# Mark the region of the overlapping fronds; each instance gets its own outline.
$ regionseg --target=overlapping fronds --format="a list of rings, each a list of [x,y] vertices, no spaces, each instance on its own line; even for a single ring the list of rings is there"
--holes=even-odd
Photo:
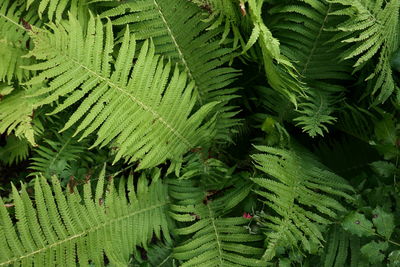
[[[217,36],[222,34],[222,29],[218,28],[210,30],[205,30],[211,25],[202,21],[203,17],[200,8],[186,0],[145,0],[143,1],[131,1],[119,4],[114,8],[102,13],[102,17],[111,17],[113,25],[123,25],[128,24],[138,40],[144,40],[150,38],[154,41],[156,52],[167,56],[180,65],[182,70],[186,71],[190,80],[194,82],[194,90],[199,104],[201,105],[215,101],[219,101],[219,111],[217,115],[217,134],[216,138],[224,140],[229,139],[229,130],[239,122],[232,117],[237,113],[228,103],[235,95],[236,88],[230,88],[231,83],[238,77],[238,70],[223,65],[231,58],[233,50],[221,46]]]
[[[78,21],[71,17],[69,23],[64,26],[50,25],[52,31],[35,29],[31,34],[35,43],[35,49],[29,54],[44,62],[29,66],[29,69],[43,71],[27,83],[34,84],[50,80],[48,85],[35,91],[32,95],[46,96],[37,105],[49,104],[63,96],[64,100],[52,113],[57,113],[78,102],[79,106],[70,117],[63,130],[67,129],[80,121],[75,134],[82,133],[81,139],[95,132],[97,133],[97,139],[93,146],[103,146],[113,142],[117,150],[115,161],[123,157],[132,162],[140,159],[139,169],[154,166],[172,158],[178,158],[190,149],[206,142],[212,135],[212,118],[205,125],[200,124],[216,103],[212,102],[202,106],[192,115],[192,110],[196,100],[192,95],[193,83],[188,83],[186,72],[180,72],[177,67],[171,72],[171,62],[165,64],[163,59],[154,53],[154,45],[148,41],[144,43],[137,58],[134,53],[136,44],[135,37],[126,30],[115,64],[111,64],[113,48],[113,36],[110,21],[104,27],[99,18],[91,18],[85,35]],[[132,71],[132,62],[136,63]]]
[[[220,160],[211,156],[209,152],[200,150],[195,153],[190,153],[184,158],[184,162],[180,166],[179,173],[176,175],[181,179],[199,179],[206,190],[216,190],[225,187],[234,183],[236,179],[232,175],[236,166],[230,167]]]
[[[395,94],[397,103],[400,103],[400,88],[395,83],[391,67],[391,56],[398,50],[400,41],[400,31],[399,18],[400,2],[396,0],[387,1],[377,0],[370,1],[328,0],[332,3],[338,3],[346,6],[346,8],[336,12],[340,15],[345,15],[349,18],[344,22],[335,27],[342,33],[332,40],[333,42],[341,41],[344,43],[352,44],[342,54],[342,59],[356,59],[354,65],[355,71],[364,70],[366,74],[364,77],[368,85],[368,91],[364,94],[373,96],[374,103],[383,103],[393,94]]]
[[[328,131],[328,125],[333,123],[337,119],[331,115],[341,91],[345,90],[332,81],[341,81],[350,79],[350,65],[346,62],[338,63],[341,50],[332,48],[332,44],[327,44],[337,33],[327,30],[338,23],[338,17],[330,15],[332,11],[338,9],[334,4],[323,1],[283,1],[269,10],[270,18],[269,26],[281,43],[282,51],[294,64],[299,73],[301,80],[308,89],[305,96],[299,99],[299,114],[295,120],[310,136],[323,135],[323,133]]]
[[[323,237],[322,232],[322,226],[330,224],[339,212],[346,211],[341,203],[334,198],[338,197],[351,198],[348,194],[352,189],[344,179],[325,169],[309,155],[292,151],[261,146],[256,146],[258,150],[263,153],[253,155],[256,167],[269,176],[251,179],[261,187],[255,192],[262,197],[264,202],[271,210],[266,213],[264,225],[270,230],[267,234],[267,249],[262,257],[267,260],[271,260],[280,248],[292,248],[301,247],[305,250],[311,252],[322,246]]]
[[[19,192],[13,185],[13,197],[15,208],[16,223],[14,224],[0,197],[0,236],[2,241],[0,245],[0,266],[16,265],[21,266],[31,266],[33,262],[38,266],[75,266],[78,261],[80,266],[87,266],[90,262],[97,266],[103,266],[105,254],[113,266],[127,266],[132,250],[137,246],[147,247],[154,234],[159,238],[164,237],[169,239],[166,212],[168,203],[167,188],[159,181],[148,185],[147,179],[141,176],[135,189],[132,175],[127,181],[122,178],[118,190],[110,183],[104,197],[105,173],[103,169],[96,187],[95,194],[92,194],[90,180],[85,184],[82,197],[73,186],[63,192],[57,178],[52,177],[52,187],[42,176],[35,179],[35,197],[33,202],[23,185]]]
[[[298,111],[299,115],[294,119],[300,127],[312,137],[319,135],[323,136],[324,132],[328,132],[328,125],[331,125],[335,123],[337,119],[332,114],[335,110],[335,105],[340,99],[341,91],[340,86],[338,90],[334,86],[324,83],[314,83],[315,86],[311,89],[307,91],[307,97],[301,100]],[[336,91],[327,91],[331,89]]]
[[[230,0],[190,0],[196,4],[206,12],[209,13],[207,20],[212,22],[211,26],[207,29],[213,29],[219,27],[223,27],[224,30],[221,37],[221,43],[231,34],[233,37],[233,48],[238,47],[239,43],[243,48],[245,45],[245,40],[243,36],[243,26],[251,23],[244,19],[247,13],[246,8],[244,2],[237,0],[232,1]]]
[[[145,257],[141,256],[135,257],[135,259],[140,266],[147,267],[173,267],[180,266],[177,264],[177,260],[173,258],[172,252],[173,248],[173,243],[168,243],[166,244],[159,242],[148,247]]]
[[[10,84],[14,78],[19,81],[23,81],[30,76],[29,71],[22,69],[21,66],[28,65],[32,62],[32,59],[21,57],[27,54],[30,45],[29,42],[29,36],[26,31],[30,26],[30,23],[35,23],[36,19],[33,14],[33,12],[27,12],[23,13],[21,9],[24,9],[25,5],[20,1],[15,1],[5,0],[0,2],[0,63],[0,80]]]
[[[323,257],[323,267],[346,266],[347,259],[348,255],[350,242],[349,241],[349,235],[345,231],[341,229],[337,226],[333,226],[330,231],[328,238],[329,241],[325,249],[325,253]]]
[[[26,97],[27,93],[24,89],[16,89],[16,90],[9,86],[0,88],[0,134],[5,133],[9,135],[13,132],[18,137],[22,138],[26,138],[32,145],[36,145],[34,136],[35,132],[33,124],[33,117],[35,106],[32,100]],[[7,91],[7,94],[3,92]],[[4,95],[2,95],[2,90]]]
[[[173,257],[184,262],[179,266],[265,266],[265,262],[260,261],[258,258],[264,250],[251,245],[255,242],[262,240],[262,236],[248,233],[250,232],[244,227],[249,223],[248,219],[241,217],[223,217],[221,216],[229,211],[245,198],[251,189],[251,186],[239,186],[225,193],[223,197],[213,198],[196,186],[194,182],[190,180],[169,180],[170,195],[175,199],[175,204],[171,206],[173,212],[171,216],[178,221],[183,222],[193,222],[191,225],[179,228],[174,231],[179,235],[184,236],[187,240],[174,248]]]
[[[87,0],[26,0],[26,9],[30,9],[35,11],[41,19],[47,18],[51,21],[60,21],[67,12],[72,12],[75,16],[79,17],[83,15],[86,16],[89,14],[89,5],[91,1]]]
[[[273,35],[271,31],[264,22],[262,13],[264,2],[263,0],[248,0],[249,15],[253,23],[253,28],[248,41],[244,48],[245,52],[253,46],[257,42],[262,52],[262,58],[261,62],[263,65],[268,82],[271,87],[291,101],[295,105],[297,105],[297,98],[302,95],[305,88],[299,79],[299,74],[295,67],[288,57],[283,54],[280,47],[280,41]]]
[[[11,135],[6,138],[6,144],[4,147],[0,147],[0,161],[7,165],[11,165],[15,163],[18,163],[27,158],[29,153],[29,144],[27,140],[25,139],[21,139],[13,135]]]
[[[35,149],[35,156],[31,157],[32,162],[29,168],[34,171],[29,175],[38,175],[41,173],[46,177],[51,177],[52,175],[56,175],[60,176],[60,172],[70,168],[72,162],[81,161],[91,162],[91,155],[87,150],[89,146],[87,140],[84,140],[78,143],[77,139],[72,137],[73,131],[69,130],[60,134],[55,132],[53,138],[44,138],[41,145]]]

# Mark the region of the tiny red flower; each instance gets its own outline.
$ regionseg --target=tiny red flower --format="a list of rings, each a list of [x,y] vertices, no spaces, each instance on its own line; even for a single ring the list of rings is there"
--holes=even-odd
[[[250,214],[250,213],[244,212],[243,214],[243,218],[250,219],[254,217]]]

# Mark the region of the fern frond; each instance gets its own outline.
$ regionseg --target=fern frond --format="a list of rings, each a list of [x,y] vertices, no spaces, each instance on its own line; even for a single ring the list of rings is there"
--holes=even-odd
[[[33,100],[27,98],[27,91],[21,88],[16,90],[10,94],[5,96],[4,98],[0,98],[0,134],[5,133],[9,135],[13,132],[18,137],[27,139],[32,145],[36,145],[34,136],[35,132],[33,124],[33,114],[36,107],[33,103]]]
[[[112,142],[118,147],[115,161],[123,157],[132,162],[141,160],[139,168],[151,167],[161,163],[168,159],[178,158],[191,148],[204,144],[212,135],[212,119],[201,126],[202,121],[216,104],[214,101],[203,106],[193,114],[192,110],[196,100],[192,95],[193,83],[188,83],[186,72],[179,72],[177,67],[171,72],[171,63],[164,64],[164,60],[154,53],[154,45],[148,41],[144,43],[137,58],[134,59],[135,39],[127,30],[114,65],[112,65],[113,37],[110,21],[107,23],[104,30],[100,19],[91,17],[85,32],[78,22],[71,16],[69,24],[63,27],[50,26],[53,32],[38,30],[32,34],[36,48],[29,54],[46,61],[28,67],[31,69],[43,71],[27,83],[35,84],[51,78],[49,85],[38,90],[32,95],[46,96],[38,105],[51,103],[61,97],[66,98],[52,113],[59,112],[83,99],[76,111],[72,114],[62,131],[80,122],[75,134],[82,133],[80,140],[97,131],[97,139],[92,146],[104,146]],[[136,61],[135,66],[132,71],[132,61]]]
[[[130,30],[134,32],[137,39],[142,40],[150,38],[154,41],[156,52],[165,55],[180,65],[181,69],[187,72],[189,80],[193,81],[195,94],[200,105],[219,100],[216,128],[217,126],[217,140],[229,140],[229,130],[239,122],[232,117],[238,112],[228,104],[229,100],[236,97],[234,94],[237,88],[230,88],[231,84],[238,76],[238,71],[224,65],[231,57],[234,50],[222,47],[216,37],[221,34],[221,28],[205,31],[211,24],[202,22],[202,13],[198,7],[186,0],[145,0],[143,1],[132,1],[120,4],[114,8],[102,13],[102,17],[111,17],[113,25],[122,25],[129,24]]]
[[[298,123],[296,125],[302,126],[303,131],[307,132],[309,136],[314,137],[318,135],[324,136],[324,132],[328,132],[328,125],[331,125],[335,123],[337,119],[331,115],[335,110],[334,106],[340,99],[340,89],[336,91],[332,92],[327,91],[323,86],[334,88],[333,86],[328,84],[322,83],[315,83],[315,86],[311,89],[307,91],[307,97],[300,102],[298,112],[301,116],[297,116],[294,120]]]
[[[48,18],[51,21],[61,21],[64,14],[68,11],[72,13],[76,16],[82,15],[82,13],[87,13],[84,15],[88,15],[89,7],[89,3],[92,1],[86,0],[27,0],[26,9],[31,9],[35,10],[42,21],[44,18]]]
[[[340,91],[344,91],[344,88],[332,83],[332,81],[350,80],[351,65],[346,62],[339,62],[339,54],[343,51],[337,48],[333,49],[327,42],[337,34],[328,30],[339,22],[336,16],[331,15],[332,11],[337,9],[336,5],[323,1],[308,1],[283,1],[279,4],[273,6],[269,11],[271,18],[269,26],[281,43],[282,51],[294,64],[299,73],[301,81],[307,89],[304,97],[299,98],[299,113],[296,119],[297,125],[302,126],[303,130],[313,137],[328,131],[328,125],[333,124],[337,119],[332,116]]]
[[[179,265],[175,264],[178,262],[173,257],[173,243],[170,243],[164,244],[160,242],[150,246],[146,252],[146,259],[144,260],[139,257],[135,257],[135,259],[140,266],[147,267],[175,267]]]
[[[15,163],[18,163],[24,160],[28,157],[29,151],[29,144],[27,140],[25,139],[21,139],[13,135],[11,135],[6,138],[6,144],[4,147],[0,147],[0,159],[3,163],[7,165],[11,165]]]
[[[171,216],[178,221],[183,222],[193,222],[191,225],[179,228],[175,231],[178,235],[187,236],[191,236],[191,238],[174,248],[174,258],[185,262],[179,266],[265,266],[265,262],[259,260],[258,257],[262,253],[263,249],[255,247],[252,243],[260,241],[263,237],[249,233],[245,226],[249,223],[248,219],[240,217],[222,217],[222,215],[235,206],[248,194],[237,194],[243,188],[235,189],[225,195],[221,198],[207,200],[203,203],[199,197],[206,195],[201,189],[194,187],[193,181],[187,180],[173,180],[169,182],[171,196],[176,199],[176,204],[171,206],[173,212]],[[226,201],[234,201],[225,206]],[[190,194],[193,196],[189,199],[186,197]]]
[[[32,16],[32,12],[22,14],[24,13],[20,10],[25,8],[21,3],[21,1],[15,1],[5,0],[0,2],[0,77],[0,81],[6,81],[9,85],[14,78],[20,82],[25,80],[30,77],[30,71],[20,68],[22,66],[31,64],[33,60],[25,57],[23,57],[28,51],[30,43],[28,33],[27,35],[27,30],[20,21],[24,20],[27,28],[30,23],[35,23],[36,19]]]
[[[385,102],[392,94],[396,94],[398,100],[400,97],[400,89],[395,83],[391,67],[391,55],[396,52],[400,43],[400,30],[399,17],[400,3],[396,0],[387,1],[384,3],[378,0],[374,1],[367,1],[329,0],[329,2],[343,4],[346,8],[341,14],[348,16],[347,20],[337,26],[338,30],[345,34],[339,35],[341,42],[351,44],[342,55],[342,59],[357,59],[353,66],[356,72],[363,69],[368,73],[365,79],[368,83],[369,94],[374,97],[375,104]]]
[[[177,176],[180,179],[199,179],[206,190],[218,190],[228,186],[234,183],[233,173],[236,166],[230,167],[220,160],[212,157],[208,151],[198,151],[195,153],[190,153],[184,158],[184,162],[180,166],[179,172]]]
[[[248,41],[244,49],[245,52],[258,42],[260,48],[262,53],[262,62],[269,85],[275,90],[287,98],[295,105],[297,105],[297,100],[298,96],[303,94],[305,88],[299,79],[299,73],[289,58],[282,53],[281,49],[280,42],[273,34],[264,22],[262,14],[264,1],[256,0],[248,0],[249,10],[249,15],[253,23],[253,29]]]
[[[256,148],[263,154],[256,154],[252,156],[257,168],[270,176],[270,178],[251,178],[261,188],[255,191],[262,197],[265,204],[271,208],[271,213],[266,214],[264,223],[268,230],[267,234],[267,249],[262,257],[266,260],[271,260],[275,255],[279,247],[288,248],[294,248],[300,245],[305,250],[311,252],[313,247],[322,246],[323,237],[322,232],[323,226],[330,224],[339,212],[346,211],[342,204],[334,197],[343,197],[347,199],[352,199],[348,193],[352,188],[340,177],[324,169],[319,168],[322,166],[311,157],[307,155],[303,157],[295,152],[270,147],[258,146]]]
[[[323,257],[324,267],[335,267],[346,266],[347,259],[349,247],[350,247],[349,236],[346,232],[337,226],[331,227],[328,240],[327,245],[325,249],[325,253]]]
[[[103,169],[96,187],[95,194],[92,194],[90,181],[84,185],[83,196],[76,192],[76,188],[71,188],[63,193],[58,178],[52,177],[52,188],[42,176],[35,179],[35,200],[31,200],[24,185],[19,192],[13,185],[13,196],[15,207],[16,225],[13,222],[0,197],[0,237],[4,240],[0,244],[0,266],[18,265],[29,266],[34,262],[39,266],[75,266],[77,262],[84,267],[93,262],[96,266],[103,266],[104,253],[113,265],[126,266],[130,255],[137,244],[146,248],[154,233],[157,237],[161,239],[161,230],[164,237],[169,238],[167,225],[166,210],[168,203],[167,188],[159,181],[148,186],[146,178],[142,176],[138,182],[137,189],[134,188],[133,177],[129,177],[128,182],[122,179],[118,191],[110,183],[103,201],[103,190],[105,173]]]
[[[221,38],[220,42],[224,42],[231,34],[233,38],[232,44],[234,49],[241,45],[243,49],[245,46],[245,39],[243,35],[243,26],[250,23],[243,19],[247,12],[245,7],[244,2],[242,3],[237,0],[233,1],[227,0],[190,0],[196,4],[205,11],[207,12],[209,17],[205,20],[212,23],[208,29],[214,29],[220,27],[224,29]]]
[[[49,178],[54,175],[58,176],[61,180],[61,172],[69,169],[72,162],[82,161],[86,161],[90,162],[93,156],[87,151],[89,146],[87,140],[83,140],[82,142],[78,142],[77,138],[72,138],[73,131],[69,130],[60,134],[55,132],[53,138],[45,138],[41,141],[44,143],[34,150],[36,155],[30,158],[32,162],[29,168],[34,171],[29,175],[31,176],[40,175],[40,173]]]

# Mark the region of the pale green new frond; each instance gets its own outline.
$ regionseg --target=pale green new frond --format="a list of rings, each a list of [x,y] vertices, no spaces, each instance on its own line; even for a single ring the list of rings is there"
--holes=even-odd
[[[299,115],[294,119],[300,127],[312,137],[319,135],[323,136],[324,132],[328,132],[328,125],[331,125],[335,123],[337,119],[331,115],[335,110],[334,106],[340,99],[340,87],[327,84],[319,82],[320,83],[314,83],[312,88],[306,92],[307,97],[301,100],[298,111]],[[339,87],[339,90],[329,92],[326,87],[330,89],[337,89],[334,87]]]
[[[262,153],[253,155],[256,167],[268,175],[267,177],[251,179],[261,188],[257,192],[262,198],[263,203],[270,207],[271,211],[266,212],[264,225],[268,229],[267,236],[267,249],[264,254],[263,258],[270,261],[275,255],[279,247],[288,248],[300,247],[306,251],[311,252],[322,246],[323,237],[322,232],[324,226],[330,224],[339,212],[346,210],[335,198],[340,197],[351,199],[348,193],[352,189],[342,178],[327,170],[321,169],[322,165],[305,153],[303,157],[301,152],[290,151],[270,147],[259,146],[255,147]]]
[[[144,40],[150,38],[154,41],[156,52],[171,58],[173,62],[178,63],[182,70],[187,72],[189,80],[194,82],[194,92],[200,105],[215,101],[219,101],[216,127],[217,131],[216,139],[221,140],[229,139],[229,129],[238,124],[238,120],[233,118],[236,113],[235,109],[228,104],[229,100],[236,97],[234,94],[237,89],[231,87],[232,82],[238,77],[238,71],[230,67],[224,66],[232,56],[233,50],[221,46],[217,37],[222,34],[222,29],[205,30],[212,24],[202,22],[203,16],[201,11],[198,7],[186,0],[143,0],[141,1],[131,1],[120,3],[114,8],[102,13],[102,17],[110,17],[114,25],[124,25],[129,24],[130,29],[135,35],[138,40]]]
[[[33,115],[35,108],[32,100],[26,97],[27,93],[24,89],[18,89],[10,94],[3,97],[1,97],[1,90],[0,93],[0,134],[5,133],[9,135],[13,132],[18,137],[27,139],[32,145],[36,145],[34,136],[35,134],[33,123]]]
[[[93,133],[97,133],[97,139],[92,146],[104,146],[111,143],[117,148],[115,162],[123,157],[131,162],[140,160],[140,168],[152,167],[169,159],[178,158],[190,149],[203,144],[211,137],[213,132],[212,119],[202,125],[203,120],[217,103],[213,102],[202,106],[193,114],[193,107],[196,101],[192,94],[193,84],[188,81],[186,72],[181,72],[169,62],[165,63],[161,57],[155,54],[154,44],[148,41],[144,42],[136,59],[135,56],[136,38],[126,30],[118,55],[114,61],[111,55],[113,51],[113,37],[110,21],[104,27],[99,18],[91,18],[85,32],[77,21],[72,17],[66,26],[51,26],[52,32],[41,30],[32,34],[36,48],[29,54],[46,61],[28,67],[42,72],[27,83],[34,84],[50,79],[48,86],[40,88],[33,95],[45,96],[40,105],[51,103],[63,96],[64,100],[52,113],[56,113],[74,104],[80,105],[69,119],[63,130],[77,124],[76,134],[81,133],[81,139]]]
[[[105,254],[112,265],[127,265],[131,254],[137,245],[147,247],[154,234],[161,239],[161,230],[164,237],[169,238],[168,233],[166,211],[168,203],[167,188],[160,181],[154,182],[149,186],[146,177],[141,177],[135,190],[132,176],[127,180],[121,179],[118,191],[111,182],[103,198],[104,175],[104,169],[97,184],[95,196],[91,191],[90,181],[84,185],[83,197],[78,193],[76,189],[71,187],[64,193],[57,178],[52,177],[52,187],[43,177],[35,178],[35,200],[31,200],[24,185],[20,191],[13,187],[16,223],[12,222],[10,215],[0,197],[0,236],[3,240],[0,244],[0,266],[16,265],[21,266],[32,266],[32,262],[39,266],[76,266],[77,262],[82,266],[87,266],[90,262],[98,266],[103,266]],[[130,193],[126,196],[126,184]]]
[[[385,1],[384,5],[381,1],[361,1],[357,0],[353,1],[345,0],[329,0],[329,2],[336,3],[346,6],[344,14],[349,18],[344,22],[338,25],[337,29],[343,33],[339,39],[342,43],[347,43],[351,44],[342,55],[342,59],[355,59],[354,67],[356,71],[364,69],[366,73],[365,80],[368,81],[368,93],[374,96],[374,103],[384,103],[390,96],[395,94],[399,100],[400,88],[395,84],[391,67],[391,57],[394,52],[398,50],[400,39],[400,27],[399,20],[400,2],[397,0]]]
[[[173,180],[169,182],[170,194],[175,200],[175,204],[171,206],[172,212],[171,217],[180,222],[193,222],[187,226],[176,229],[175,233],[188,239],[174,248],[173,257],[184,262],[179,266],[266,266],[266,263],[258,259],[264,250],[255,246],[253,242],[258,242],[263,239],[261,236],[249,233],[245,226],[250,223],[248,219],[241,217],[222,217],[224,213],[234,207],[248,195],[246,194],[234,199],[245,186],[239,186],[235,189],[229,192],[221,198],[211,199],[206,198],[202,203],[201,196],[207,195],[200,188],[196,188],[194,183],[189,180]],[[227,203],[231,201],[232,205]]]
[[[19,1],[15,1],[5,0],[0,2],[0,80],[10,84],[14,78],[18,81],[23,81],[30,77],[30,72],[21,68],[21,66],[28,65],[32,62],[32,59],[22,57],[28,52],[29,46],[29,35],[27,34],[27,30],[21,22],[22,20],[26,23],[35,22],[35,18],[32,18],[32,12],[22,14],[21,10],[25,6]],[[28,23],[25,27],[29,27]]]

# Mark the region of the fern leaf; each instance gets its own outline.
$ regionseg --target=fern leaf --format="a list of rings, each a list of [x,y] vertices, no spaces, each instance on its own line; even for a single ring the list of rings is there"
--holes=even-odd
[[[41,88],[32,95],[47,95],[38,105],[49,104],[62,96],[67,98],[52,112],[57,113],[85,98],[69,119],[62,131],[80,122],[75,134],[82,133],[80,140],[97,131],[97,139],[93,146],[103,146],[113,142],[118,149],[115,161],[123,157],[132,162],[141,159],[140,168],[151,167],[163,162],[167,159],[178,158],[190,149],[204,143],[212,132],[212,119],[203,125],[200,124],[216,103],[208,103],[191,115],[196,100],[192,95],[193,83],[187,83],[187,73],[179,72],[177,68],[171,71],[171,63],[164,64],[162,58],[154,54],[154,45],[146,40],[136,60],[134,59],[135,39],[126,31],[115,65],[111,67],[113,44],[111,22],[106,23],[105,30],[99,18],[90,18],[86,35],[78,22],[72,16],[69,23],[64,29],[51,26],[52,32],[41,30],[32,34],[36,47],[30,54],[45,61],[29,67],[29,69],[42,70],[40,74],[30,80],[27,84],[35,84],[51,78],[50,86]],[[132,60],[137,61],[132,71]]]
[[[347,194],[351,188],[343,179],[328,171],[320,168],[321,164],[307,156],[302,157],[293,151],[288,151],[269,147],[257,146],[256,148],[264,153],[252,155],[258,169],[269,175],[272,178],[251,178],[261,188],[255,192],[263,198],[263,202],[275,212],[265,215],[265,226],[270,230],[267,234],[267,249],[262,257],[266,260],[271,260],[279,247],[288,248],[293,248],[301,246],[304,250],[311,252],[311,248],[315,246],[322,246],[323,237],[322,232],[322,226],[329,224],[338,213],[346,210],[334,197],[352,198]]]
[[[303,94],[305,88],[299,79],[299,74],[292,62],[281,51],[280,41],[276,38],[264,22],[262,15],[264,1],[248,0],[249,10],[249,15],[253,24],[253,30],[249,40],[245,48],[246,49],[250,48],[257,40],[262,53],[262,62],[269,85],[279,93],[286,97],[291,102],[297,107],[297,100],[298,96]]]
[[[242,25],[243,23],[242,17],[246,15],[246,10],[243,3],[241,7],[238,1],[217,0],[190,0],[196,4],[202,9],[207,12],[208,18],[205,20],[212,23],[207,29],[209,30],[218,28],[219,27],[223,28],[224,30],[222,34],[220,42],[224,42],[228,37],[228,36],[233,35],[233,48],[237,48],[240,43],[244,48],[245,42],[242,31],[243,29]]]
[[[391,56],[399,47],[400,34],[399,17],[400,4],[398,0],[386,1],[385,5],[378,1],[361,1],[331,0],[328,2],[337,3],[346,6],[348,11],[344,14],[349,18],[346,21],[338,25],[338,29],[345,34],[340,40],[345,43],[351,44],[342,55],[342,59],[356,59],[354,66],[358,70],[364,69],[367,74],[364,80],[368,81],[368,91],[374,98],[374,104],[383,103],[394,93],[399,100],[400,89],[395,83],[391,67]],[[374,70],[372,72],[366,67]]]
[[[302,126],[303,131],[307,132],[309,136],[314,137],[318,135],[324,136],[324,132],[328,132],[328,125],[334,124],[337,119],[331,115],[335,110],[334,106],[340,99],[338,95],[340,96],[341,86],[335,86],[323,83],[314,83],[314,87],[307,92],[308,97],[300,101],[298,113],[301,114],[293,120],[299,123],[295,124],[301,126]],[[324,86],[336,89],[336,91],[332,92],[327,91],[326,89],[320,89],[324,87]],[[334,88],[337,87],[338,89]]]
[[[113,264],[127,264],[132,249],[137,245],[146,247],[155,232],[156,237],[161,238],[161,229],[165,238],[169,238],[167,225],[166,208],[168,203],[166,187],[159,181],[148,186],[145,176],[139,179],[137,192],[131,191],[127,200],[125,189],[127,183],[129,188],[133,189],[133,177],[128,178],[128,182],[122,179],[119,192],[114,188],[113,183],[109,185],[104,202],[100,201],[101,195],[96,195],[100,199],[93,199],[90,182],[84,185],[84,193],[82,198],[73,188],[64,193],[57,178],[52,178],[52,188],[43,177],[37,177],[35,181],[35,202],[31,200],[24,185],[19,192],[13,185],[13,196],[15,207],[16,225],[13,225],[10,215],[0,197],[0,236],[5,237],[0,245],[0,255],[0,266],[7,266],[13,264],[27,266],[33,263],[42,265],[75,266],[77,261],[82,265],[88,265],[89,261],[99,266],[103,265],[103,255],[104,253]],[[105,170],[100,175],[97,193],[103,190],[101,186],[104,182]]]
[[[337,33],[328,30],[340,22],[337,17],[330,13],[339,8],[336,5],[323,1],[301,1],[285,2],[285,1],[272,7],[269,12],[272,17],[270,27],[280,41],[282,49],[282,53],[291,59],[299,73],[301,81],[307,89],[304,97],[299,97],[299,111],[296,120],[298,126],[302,126],[303,130],[313,137],[317,135],[322,135],[328,131],[328,126],[335,123],[336,119],[332,114],[335,109],[335,105],[340,95],[340,91],[345,89],[331,82],[335,80],[350,80],[351,65],[347,62],[339,62],[339,55],[343,51],[336,47],[332,48],[327,42],[333,38]]]
[[[261,261],[257,258],[263,250],[252,245],[255,242],[259,241],[263,238],[258,235],[250,234],[244,226],[249,223],[248,220],[242,217],[222,217],[222,215],[237,205],[247,194],[235,199],[233,203],[224,206],[225,202],[233,199],[243,187],[238,188],[230,192],[222,198],[218,198],[202,203],[201,196],[205,196],[201,189],[194,187],[193,181],[187,180],[172,180],[169,182],[171,195],[176,199],[176,204],[172,206],[172,217],[178,221],[183,222],[188,222],[192,221],[193,223],[187,226],[176,229],[177,234],[183,236],[192,236],[174,249],[174,258],[184,261],[181,266],[265,266],[265,262]],[[186,196],[186,194],[191,194],[190,201]],[[193,190],[198,194],[192,194]]]
[[[238,120],[232,117],[238,112],[228,104],[229,100],[236,97],[234,94],[237,88],[230,88],[231,84],[238,77],[238,70],[223,65],[229,61],[234,50],[222,47],[216,37],[221,34],[221,28],[205,31],[211,24],[202,22],[202,12],[193,4],[186,0],[145,0],[143,1],[132,1],[120,4],[116,7],[102,13],[102,17],[111,17],[113,25],[123,25],[128,24],[138,40],[144,40],[150,37],[154,41],[156,52],[165,55],[180,65],[181,69],[187,72],[189,80],[193,81],[194,91],[200,106],[215,101],[219,101],[216,128],[217,126],[217,140],[229,140],[229,129],[238,124]]]
[[[41,20],[47,18],[51,21],[61,21],[64,15],[67,11],[73,14],[79,18],[83,15],[85,17],[89,15],[89,3],[93,1],[83,0],[27,0],[26,9],[30,9],[35,10]]]
[[[31,64],[33,60],[28,58],[23,57],[28,51],[30,45],[29,36],[26,29],[19,21],[25,21],[26,27],[31,27],[28,25],[36,23],[36,19],[31,12],[26,13],[20,12],[24,7],[20,1],[15,1],[5,0],[0,3],[0,62],[1,60],[0,69],[0,81],[6,81],[9,85],[14,78],[20,82],[25,80],[30,77],[30,72],[20,67],[22,66]]]
[[[29,168],[34,171],[29,175],[32,176],[38,175],[41,173],[46,177],[50,177],[54,175],[58,176],[61,180],[65,176],[70,177],[70,175],[63,175],[60,173],[65,172],[71,168],[71,163],[79,161],[86,161],[90,162],[94,155],[89,153],[87,150],[89,146],[87,140],[78,143],[77,138],[72,138],[73,131],[69,130],[61,134],[55,132],[53,138],[44,138],[41,145],[34,150],[36,155],[30,158],[32,162]]]
[[[35,132],[33,124],[33,115],[35,108],[32,100],[26,98],[27,92],[23,89],[18,89],[3,98],[4,99],[0,98],[0,134],[5,133],[9,135],[13,131],[18,138],[24,138],[29,141],[29,144],[36,145],[34,136]]]
[[[335,225],[331,230],[329,236],[329,241],[325,250],[324,259],[324,267],[331,267],[335,266],[336,267],[345,266],[347,261],[348,252],[350,245],[349,241],[349,237],[347,233]]]
[[[14,163],[18,163],[24,160],[28,157],[29,151],[29,144],[27,140],[25,139],[20,139],[13,135],[9,135],[6,140],[6,144],[4,147],[0,147],[0,160],[7,165],[11,165]]]

